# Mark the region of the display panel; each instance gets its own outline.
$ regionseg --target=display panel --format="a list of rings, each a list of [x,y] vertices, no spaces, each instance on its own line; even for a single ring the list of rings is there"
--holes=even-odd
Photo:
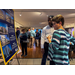
[[[65,30],[72,36],[74,37],[74,28],[66,28]]]
[[[4,10],[0,9],[2,11],[6,14],[2,15],[5,16],[5,20],[0,18],[0,42],[1,50],[4,61],[5,65],[8,64],[8,63],[15,55],[18,51],[18,46],[17,45],[15,33],[14,20],[14,14],[12,10],[7,10],[9,9]]]

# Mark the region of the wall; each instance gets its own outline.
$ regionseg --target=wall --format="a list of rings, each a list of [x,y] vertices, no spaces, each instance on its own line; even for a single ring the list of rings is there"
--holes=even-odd
[[[70,28],[74,27],[74,39],[75,37],[75,23],[71,23],[73,24],[68,24],[64,25],[64,28]]]
[[[44,27],[31,27],[31,29],[33,28],[36,29],[40,29]]]
[[[74,23],[70,24],[66,24],[65,23],[64,28],[69,28],[74,27]]]
[[[20,29],[22,25],[19,23],[15,21],[14,24],[15,22],[14,26],[15,24],[15,31],[16,33],[16,28],[19,27]]]

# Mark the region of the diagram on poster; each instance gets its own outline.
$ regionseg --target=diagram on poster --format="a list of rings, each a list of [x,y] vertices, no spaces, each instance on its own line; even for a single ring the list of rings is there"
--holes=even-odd
[[[4,61],[5,65],[9,63],[8,62],[15,56],[16,53],[17,55],[18,50],[18,46],[17,45],[15,33],[14,24],[14,17],[12,16],[11,15],[8,9],[4,10],[2,10],[0,9],[2,11],[7,14],[5,15],[6,14],[2,15],[6,17],[6,20],[0,19],[0,42],[1,50]],[[13,10],[12,13],[14,16]],[[10,11],[11,11],[11,10],[10,9]],[[10,18],[9,19],[9,17],[10,17]]]

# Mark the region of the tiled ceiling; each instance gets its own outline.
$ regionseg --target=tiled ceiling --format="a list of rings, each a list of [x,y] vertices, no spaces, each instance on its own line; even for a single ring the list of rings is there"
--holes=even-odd
[[[55,15],[53,16],[60,14],[64,16],[65,20],[65,24],[69,23],[67,24],[74,23],[75,19],[75,9],[14,9],[15,15],[15,21],[21,24],[23,25],[21,26],[28,27],[43,27],[47,25],[48,24],[47,21],[47,16],[50,15]],[[22,14],[22,16],[18,16],[21,14]]]

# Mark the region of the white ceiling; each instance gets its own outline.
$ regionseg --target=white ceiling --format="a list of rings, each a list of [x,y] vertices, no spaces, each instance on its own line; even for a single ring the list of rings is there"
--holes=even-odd
[[[62,16],[64,16],[65,19],[65,24],[70,24],[70,23],[74,23],[75,20],[75,9],[14,9],[15,12],[14,14],[15,14],[15,21],[23,25],[22,26],[24,26],[24,27],[43,27],[46,26],[49,23],[47,22],[47,15],[54,15],[54,16],[59,14],[61,14]],[[22,14],[22,16],[19,16],[20,13]],[[41,13],[42,13],[42,14]],[[41,15],[40,15],[41,14]]]

